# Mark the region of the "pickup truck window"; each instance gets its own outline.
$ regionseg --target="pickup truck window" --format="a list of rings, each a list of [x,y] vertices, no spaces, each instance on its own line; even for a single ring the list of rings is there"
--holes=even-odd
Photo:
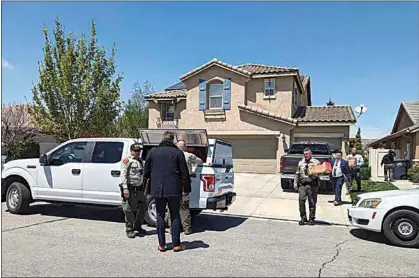
[[[51,159],[50,166],[57,166],[62,165],[67,163],[82,162],[85,156],[85,148],[87,144],[87,142],[72,142],[74,143],[69,143],[54,151],[51,155]]]
[[[303,154],[305,148],[307,148],[311,149],[313,155],[330,155],[331,153],[329,147],[325,144],[293,144],[290,149],[288,153],[289,154]]]
[[[124,144],[121,142],[96,142],[92,157],[92,163],[108,163],[110,164],[119,162],[122,160],[122,156]]]

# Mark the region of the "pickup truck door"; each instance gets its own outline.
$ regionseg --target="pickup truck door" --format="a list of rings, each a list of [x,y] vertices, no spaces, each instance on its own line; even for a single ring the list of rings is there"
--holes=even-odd
[[[127,141],[106,141],[99,140],[93,143],[92,150],[86,163],[85,164],[83,179],[83,203],[106,205],[121,205],[121,194],[119,185],[121,181],[121,162],[123,158],[129,154],[129,147],[130,143]]]
[[[88,151],[88,141],[74,141],[60,146],[52,151],[48,156],[49,164],[44,166],[40,165],[38,169],[37,180],[38,187],[37,194],[38,199],[63,201],[82,202],[82,189],[84,169]]]
[[[205,129],[175,129],[171,130],[174,134],[175,137],[174,142],[175,143],[180,140],[184,140],[186,144],[187,148],[192,148],[196,150],[201,149],[207,155],[209,146],[208,141],[207,134]],[[191,175],[191,185],[192,189],[190,195],[189,202],[190,209],[199,208],[199,204],[201,197],[201,182],[200,175],[203,170],[203,166],[194,167],[192,174]],[[140,131],[140,135],[144,148],[148,149],[154,146],[158,146],[162,139],[163,134],[167,129],[144,129]],[[202,163],[206,163],[205,159]]]

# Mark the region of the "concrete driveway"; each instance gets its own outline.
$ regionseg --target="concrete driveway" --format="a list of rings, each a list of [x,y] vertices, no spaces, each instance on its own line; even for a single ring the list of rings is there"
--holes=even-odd
[[[255,174],[235,173],[235,190],[237,194],[236,200],[230,207],[228,211],[215,213],[227,214],[240,216],[278,219],[283,220],[299,220],[298,197],[298,193],[293,191],[284,192],[281,187],[280,174]],[[316,220],[327,222],[331,224],[350,225],[347,216],[347,207],[351,205],[349,195],[346,195],[347,190],[344,185],[342,195],[343,205],[335,207],[333,203],[334,196],[331,192],[319,193],[318,198],[316,216]],[[306,204],[308,214],[308,203]]]

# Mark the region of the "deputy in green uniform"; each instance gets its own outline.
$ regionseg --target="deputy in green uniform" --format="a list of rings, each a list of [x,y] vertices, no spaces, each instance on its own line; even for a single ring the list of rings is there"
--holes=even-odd
[[[122,206],[125,216],[127,238],[135,238],[135,230],[140,234],[146,235],[146,231],[140,226],[143,224],[145,215],[147,208],[147,200],[144,193],[143,178],[143,163],[141,156],[142,146],[138,143],[130,145],[131,155],[122,160],[121,182],[122,194]]]
[[[305,205],[307,198],[309,205],[309,225],[314,225],[315,214],[316,208],[319,180],[317,175],[309,175],[308,170],[310,166],[316,166],[321,164],[317,159],[312,158],[312,151],[307,147],[304,151],[304,157],[298,164],[297,169],[294,180],[294,189],[298,190],[299,196],[299,207],[300,215],[301,219],[299,223],[300,225],[304,225],[307,221],[306,207]]]

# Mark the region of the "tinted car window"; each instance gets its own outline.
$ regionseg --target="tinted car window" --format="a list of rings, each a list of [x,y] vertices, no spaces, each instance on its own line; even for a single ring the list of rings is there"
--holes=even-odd
[[[122,156],[123,148],[124,144],[121,142],[96,142],[92,157],[92,163],[116,163],[121,161],[122,160]]]
[[[330,151],[327,145],[325,144],[293,144],[291,147],[291,148],[288,153],[291,154],[302,154],[304,153],[304,149],[307,148],[311,149],[313,155],[329,155],[330,153]]]
[[[74,142],[67,144],[56,150],[51,154],[51,160],[50,165],[55,166],[63,165],[64,164],[68,163],[81,162],[83,161],[85,152],[84,151],[87,144],[87,142]]]

